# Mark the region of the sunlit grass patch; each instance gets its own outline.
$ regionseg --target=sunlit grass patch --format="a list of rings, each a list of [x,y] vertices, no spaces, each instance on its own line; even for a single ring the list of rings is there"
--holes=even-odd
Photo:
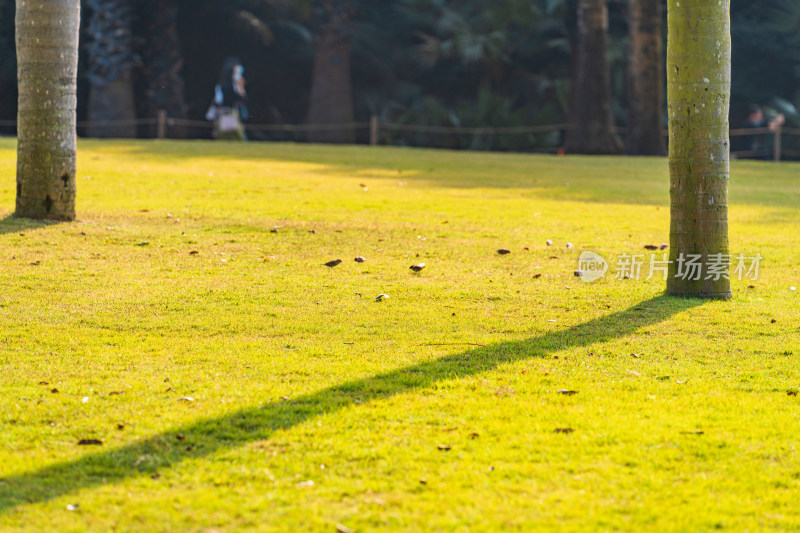
[[[800,185],[795,164],[733,163],[731,185],[731,251],[764,257],[758,279],[734,280],[734,299],[726,303],[664,298],[662,281],[606,279],[586,284],[573,274],[581,250],[594,250],[613,262],[620,254],[645,253],[644,246],[669,241],[668,179],[665,159],[528,156],[398,149],[193,142],[81,142],[77,223],[43,224],[10,218],[14,197],[14,145],[0,141],[0,261],[0,530],[334,530],[339,523],[358,531],[385,529],[734,530],[799,529],[800,462],[794,449],[798,432],[800,329],[797,306]],[[426,263],[417,275],[408,266]]]

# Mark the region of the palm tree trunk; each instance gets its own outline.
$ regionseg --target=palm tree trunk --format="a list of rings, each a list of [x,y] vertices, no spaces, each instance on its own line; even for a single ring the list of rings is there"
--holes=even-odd
[[[629,53],[628,60],[629,82],[629,118],[628,133],[626,145],[628,153],[640,155],[666,155],[666,145],[663,133],[663,110],[664,80],[662,50],[662,11],[661,0],[629,0]]]
[[[351,35],[349,6],[339,0],[333,1],[323,1],[323,8],[326,20],[320,24],[315,40],[315,51],[313,65],[308,123],[312,125],[339,124],[353,123],[354,117],[350,62],[350,43]],[[346,129],[312,130],[308,134],[310,142],[329,143],[355,143],[355,130]]]
[[[88,77],[90,82],[90,90],[88,106],[89,136],[109,138],[127,138],[136,137],[137,130],[135,122],[136,116],[134,92],[134,80],[132,70],[139,59],[135,56],[132,29],[132,15],[130,0],[87,0],[87,5],[92,9],[89,29],[90,41],[87,48],[89,59]]]
[[[607,45],[608,15],[605,0],[580,0],[578,4],[578,38],[576,79],[571,117],[572,128],[567,137],[565,149],[571,153],[598,154],[615,154],[621,152],[621,145],[615,134],[611,105],[611,89]]]
[[[39,219],[75,220],[76,173],[76,121],[78,48],[80,0],[17,0],[15,21],[19,95],[18,108],[18,146],[16,216]]]
[[[729,126],[728,121],[731,73],[730,0],[682,0],[669,3],[668,16],[669,35],[667,61],[670,144],[669,151],[671,190],[671,261],[667,289],[669,294],[719,298],[731,298],[730,280],[727,275],[730,259],[728,247],[727,195],[729,172]],[[687,260],[693,257],[703,264],[701,275],[687,275]],[[725,263],[725,275],[715,279],[708,271],[709,265]]]

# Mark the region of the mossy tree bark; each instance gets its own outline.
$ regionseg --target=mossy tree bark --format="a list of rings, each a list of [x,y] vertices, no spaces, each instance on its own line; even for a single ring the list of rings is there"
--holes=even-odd
[[[639,155],[666,155],[666,145],[663,129],[664,65],[662,39],[662,9],[661,0],[630,0],[628,6],[629,38],[628,68],[629,120],[626,147],[628,153]]]
[[[669,128],[670,136],[669,158],[671,187],[671,262],[667,285],[667,293],[720,299],[732,296],[728,275],[715,277],[708,267],[724,261],[726,275],[730,261],[728,245],[727,194],[729,171],[729,108],[731,71],[730,0],[670,0],[668,6],[668,22],[669,34],[667,59]],[[687,275],[686,260],[693,256],[702,264],[701,275]]]
[[[611,88],[609,64],[607,50],[608,14],[605,0],[578,0],[578,38],[576,74],[573,87],[571,118],[572,129],[568,133],[565,145],[566,152],[589,154],[618,154],[621,150],[621,143],[616,137],[611,106]]]
[[[18,140],[16,216],[37,219],[75,220],[76,175],[76,122],[78,46],[80,11],[80,0],[16,0],[16,45],[18,65]]]

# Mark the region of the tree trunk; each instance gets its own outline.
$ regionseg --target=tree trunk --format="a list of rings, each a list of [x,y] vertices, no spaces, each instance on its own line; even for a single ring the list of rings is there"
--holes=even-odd
[[[75,220],[76,174],[76,123],[78,48],[80,9],[80,0],[17,0],[15,21],[19,95],[18,106],[18,136],[16,216],[36,219]]]
[[[671,259],[667,288],[668,294],[697,296],[711,298],[730,298],[731,294],[728,266],[730,262],[728,246],[727,191],[729,172],[729,126],[728,121],[731,72],[730,7],[729,0],[683,0],[669,3],[668,14],[669,37],[667,58],[668,86],[668,105],[670,140],[669,153],[671,188]],[[701,274],[687,276],[686,261],[693,257],[702,264]],[[724,263],[724,275],[715,280],[709,271],[709,265]]]
[[[136,137],[137,128],[135,122],[136,116],[132,68],[137,64],[138,59],[134,53],[134,46],[132,30],[132,12],[129,0],[87,0],[87,5],[92,9],[89,27],[90,42],[87,47],[89,68],[87,73],[90,83],[90,90],[88,108],[89,136],[107,138],[129,138]]]
[[[135,138],[137,130],[135,119],[135,103],[132,74],[129,70],[122,73],[115,79],[106,82],[102,84],[91,84],[89,89],[88,114],[89,125],[87,129],[89,137],[108,138]]]
[[[605,0],[580,0],[578,6],[578,27],[577,72],[571,122],[572,128],[567,137],[565,149],[571,153],[598,154],[615,154],[621,152],[621,145],[615,134],[611,105],[611,92],[609,66],[607,50],[608,15]]]
[[[628,153],[639,155],[666,155],[662,107],[664,91],[663,87],[664,83],[661,28],[662,16],[661,0],[629,0],[629,53],[628,57],[629,97],[629,116],[628,133],[626,145]]]
[[[315,49],[312,74],[312,80],[308,121],[309,125],[346,124],[354,122],[353,100],[351,82],[350,55],[350,15],[347,9],[326,7],[328,18],[320,26],[315,39]],[[355,143],[355,133],[352,128],[322,129],[309,131],[310,142],[329,143]],[[334,2],[324,2],[329,5]]]
[[[139,0],[136,4],[138,14],[136,27],[137,35],[141,37],[141,52],[143,68],[140,89],[144,96],[140,106],[140,115],[149,118],[155,118],[161,110],[167,111],[168,118],[187,119],[187,107],[185,99],[185,85],[181,72],[183,65],[183,56],[177,28],[178,7],[174,0]],[[173,138],[183,138],[187,135],[184,126],[171,126],[166,133]],[[147,136],[154,137],[158,131],[154,124],[148,128]]]

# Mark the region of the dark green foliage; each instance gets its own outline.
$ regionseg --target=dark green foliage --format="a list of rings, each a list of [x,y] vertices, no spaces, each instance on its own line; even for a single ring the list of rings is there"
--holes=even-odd
[[[160,110],[165,110],[170,118],[186,118],[187,108],[185,100],[185,85],[181,72],[183,65],[183,56],[177,28],[178,6],[173,0],[139,0],[136,4],[136,23],[134,27],[136,34],[140,36],[139,47],[142,64],[138,86],[143,97],[138,101],[139,115],[147,117],[155,117]],[[186,132],[173,130],[172,134],[182,138]],[[154,134],[151,128],[150,135]]]
[[[14,120],[16,116],[16,102],[17,98],[16,81],[16,60],[14,36],[15,4],[14,0],[0,0],[0,120]],[[13,133],[13,128],[0,127],[0,132]]]
[[[245,0],[83,0],[85,34],[82,40],[82,83],[105,84],[129,68],[136,76],[137,116],[149,117],[163,107],[171,116],[201,119],[211,98],[222,61],[228,54],[240,57],[245,64],[253,123],[299,123],[307,120],[315,32],[332,18],[346,16],[347,22],[339,27],[351,37],[351,66],[355,120],[364,121],[374,114],[389,122],[452,126],[528,125],[566,122],[569,103],[576,2],[563,0]],[[741,125],[749,103],[762,104],[769,113],[783,112],[792,126],[800,124],[795,108],[800,107],[800,4],[795,0],[757,0],[732,3],[733,69],[731,125]],[[522,134],[501,136],[386,131],[386,140],[404,144],[501,149],[537,149],[562,142],[557,138]],[[627,45],[626,0],[609,0],[609,49],[615,122],[622,127],[627,123],[625,55]],[[17,113],[13,32],[14,0],[0,0],[0,119],[13,119]],[[80,91],[79,111],[85,120],[87,90]],[[189,136],[205,136],[206,129],[186,131]],[[276,139],[296,139],[284,133],[267,136]],[[177,18],[177,31],[170,30],[173,17]],[[361,130],[359,140],[366,141],[366,132]]]

